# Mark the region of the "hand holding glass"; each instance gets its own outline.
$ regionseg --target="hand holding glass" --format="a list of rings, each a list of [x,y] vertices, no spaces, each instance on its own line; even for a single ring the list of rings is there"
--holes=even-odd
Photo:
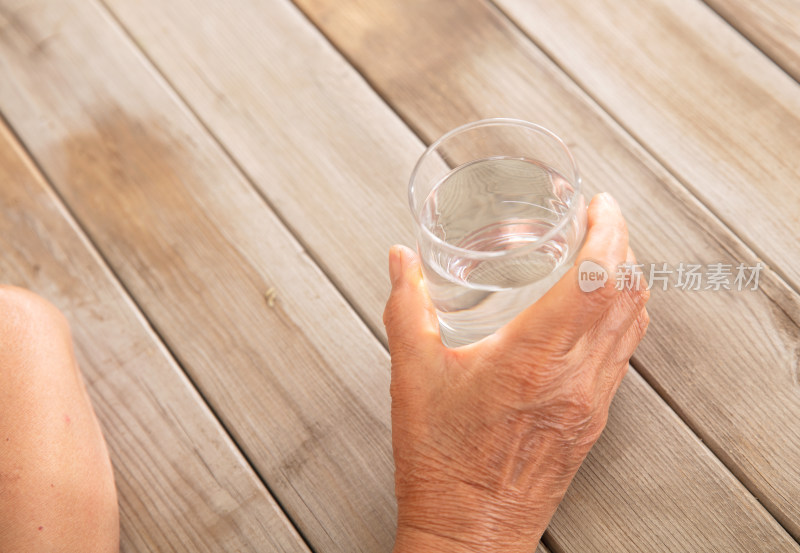
[[[491,334],[544,294],[568,269],[584,238],[586,226],[586,209],[577,166],[568,148],[555,134],[538,125],[515,119],[486,119],[457,128],[433,143],[422,155],[412,174],[409,187],[409,203],[417,224],[417,238],[425,282],[436,309],[444,345],[455,347],[475,342]]]

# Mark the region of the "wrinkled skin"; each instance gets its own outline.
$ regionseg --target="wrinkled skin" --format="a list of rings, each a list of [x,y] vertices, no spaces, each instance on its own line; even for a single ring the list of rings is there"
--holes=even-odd
[[[450,349],[441,344],[435,313],[422,281],[418,257],[409,249],[396,245],[389,254],[393,289],[384,314],[392,360],[391,396],[398,525],[395,553],[532,552],[584,458],[605,427],[610,403],[626,372],[630,356],[643,337],[649,321],[645,306],[648,290],[616,290],[615,273],[619,263],[635,261],[628,245],[627,227],[614,199],[602,193],[589,205],[587,238],[574,267],[541,299],[492,336],[466,347]],[[602,264],[610,273],[604,288],[584,293],[578,286],[577,265],[586,258]]]

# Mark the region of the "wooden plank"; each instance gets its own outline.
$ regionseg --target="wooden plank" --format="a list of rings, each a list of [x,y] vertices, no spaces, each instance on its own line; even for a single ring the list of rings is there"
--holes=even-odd
[[[0,234],[3,254],[0,258],[0,281],[33,289],[63,309],[72,326],[77,356],[108,442],[116,474],[121,510],[121,550],[134,552],[197,551],[303,552],[308,550],[258,478],[131,301],[74,224],[4,126],[0,122]]]
[[[0,39],[0,107],[128,289],[289,513],[315,548],[322,551],[389,551],[393,542],[395,518],[389,420],[388,355],[304,251],[222,152],[152,71],[135,48],[96,4],[82,0],[42,3],[4,0],[0,3],[6,24]],[[263,296],[270,287],[278,292],[272,306]]]
[[[800,4],[795,0],[752,0],[748,1],[738,0],[703,0],[773,60],[798,81],[800,81]]]
[[[629,220],[633,244],[643,261],[677,263],[743,263],[753,267],[758,259],[582,92],[498,12],[482,2],[459,1],[443,4],[415,1],[393,6],[365,0],[299,0],[299,5],[409,123],[428,140],[469,119],[504,115],[537,121],[565,136],[580,162],[589,190],[607,189],[619,197]],[[800,496],[800,481],[795,477],[800,451],[796,421],[800,415],[797,377],[800,312],[796,295],[772,271],[766,271],[761,292],[749,294],[718,293],[656,292],[649,307],[653,319],[648,336],[636,355],[637,367],[711,448],[793,534],[800,538],[800,506],[792,498]],[[197,107],[206,118],[213,109]],[[158,57],[170,70],[166,56]],[[225,125],[215,120],[214,131]]]
[[[396,41],[391,44],[392,35],[366,13],[348,5],[339,5],[341,9],[327,15],[326,25],[340,23],[340,34],[335,34],[336,43],[345,50],[376,84],[403,82],[405,88],[396,87],[400,92],[409,91],[405,97],[400,94],[390,96],[401,110],[415,110],[413,121],[430,138],[448,127],[479,114],[461,109],[448,109],[448,105],[457,104],[459,108],[472,97],[477,96],[471,104],[497,105],[506,94],[499,92],[510,90],[526,91],[515,96],[505,109],[527,116],[531,113],[542,113],[548,105],[560,105],[565,97],[563,77],[555,76],[556,90],[550,90],[543,101],[531,101],[536,98],[527,73],[535,68],[529,67],[498,82],[495,88],[482,93],[488,86],[471,88],[470,83],[483,81],[491,83],[492,79],[484,76],[462,64],[459,68],[460,75],[466,83],[459,88],[449,81],[444,80],[441,84],[428,82],[413,73],[420,67],[409,66],[405,59],[407,53],[414,53],[409,59],[425,60],[424,52],[438,52],[447,45],[425,43],[414,50],[412,45]],[[256,37],[243,47],[235,46],[249,37],[238,32],[235,39],[229,39],[219,32],[213,38],[206,36],[197,39],[198,44],[214,44],[198,54],[186,47],[185,32],[179,24],[170,25],[170,18],[159,18],[159,28],[169,24],[169,31],[163,34],[157,29],[148,29],[143,10],[139,19],[130,24],[139,37],[146,43],[148,50],[168,72],[175,83],[186,96],[252,175],[263,175],[264,169],[257,152],[269,144],[269,130],[253,131],[242,117],[231,111],[219,110],[213,101],[207,101],[212,92],[226,98],[229,105],[245,106],[249,115],[255,111],[254,102],[258,101],[260,119],[275,117],[276,110],[271,109],[271,98],[289,94],[288,90],[258,92],[252,88],[220,87],[219,82],[213,91],[209,91],[197,74],[201,72],[213,74],[224,66],[224,59],[234,58],[247,48],[261,48]],[[650,184],[634,202],[628,201],[642,230],[642,240],[650,233],[648,221],[655,205],[675,220],[674,226],[664,225],[661,231],[653,234],[652,239],[642,245],[645,251],[670,254],[672,259],[678,259],[689,250],[699,259],[711,260],[719,256],[719,246],[715,239],[707,236],[706,225],[715,226],[711,218],[683,194],[674,182],[664,191],[664,181],[670,178],[656,167],[643,166],[636,156],[625,154],[628,144],[608,129],[609,125],[587,108],[585,102],[575,101],[558,113],[575,114],[568,127],[576,130],[570,135],[594,137],[594,142],[589,142],[584,155],[594,152],[606,152],[613,144],[618,143],[611,151],[615,154],[609,159],[589,159],[591,169],[596,169],[597,178],[610,183],[621,183],[616,189],[623,193],[630,193],[626,184],[626,177],[633,176],[639,181]],[[730,336],[742,334],[746,326],[735,320],[720,326],[717,320],[719,313],[736,309],[724,298],[706,298],[698,304],[691,298],[686,298],[682,310],[670,315],[674,306],[665,304],[662,313],[677,325],[686,320],[693,321],[686,331],[695,337],[688,343],[694,347],[676,360],[694,367],[700,366],[695,353],[703,348],[704,340],[720,341],[729,353],[725,357],[725,361],[737,365],[742,372],[750,372],[738,357],[743,349],[752,348],[765,356],[776,369],[766,378],[771,382],[770,389],[785,389],[785,368],[792,360],[794,350],[790,334],[782,335],[779,330],[784,327],[792,329],[797,327],[791,320],[779,320],[762,334],[751,338],[744,337],[738,348],[727,348]],[[735,437],[743,413],[722,411],[731,418],[715,422],[718,405],[712,405],[703,416],[712,417],[712,423],[724,425],[722,438],[711,441],[721,447],[731,433]],[[302,210],[303,204],[292,204],[287,192],[270,181],[269,186],[265,183],[262,188],[275,204],[290,210],[293,216]],[[341,279],[348,283],[351,301],[358,303],[361,299],[360,291],[369,287],[369,282],[381,278],[376,270],[375,274],[355,278]],[[325,243],[306,238],[320,258],[324,259],[328,267],[336,267],[335,273],[344,264],[336,265],[336,249]],[[467,99],[460,102],[443,102],[434,109],[430,107],[439,97],[436,90],[424,89],[408,90],[410,83],[419,83],[420,87],[428,86],[451,89],[454,97]],[[670,234],[671,229],[680,229],[681,233],[689,232],[686,243],[699,244],[698,248],[687,250],[683,244],[663,253],[662,243],[674,242],[674,233]],[[767,315],[766,320],[772,320],[772,303],[767,297],[758,296],[750,300],[748,308]],[[689,394],[679,389],[686,401],[707,400],[703,394],[715,386],[715,375],[705,382],[706,389],[692,388]],[[436,35],[438,31],[452,47],[452,52],[464,51],[480,60],[475,52],[470,52],[463,44],[448,37],[443,29],[432,29],[425,36]],[[192,59],[194,70],[185,72],[168,54],[181,46],[180,59]],[[411,13],[405,16],[411,21],[416,19],[430,21],[445,20],[440,13]],[[372,267],[379,267],[378,258],[381,254],[368,244],[363,246],[365,259],[373,259]],[[136,9],[121,5],[115,7],[128,23],[136,17]],[[378,328],[379,305],[362,307],[362,312],[370,313],[374,328]],[[671,352],[669,336],[664,336],[661,344],[656,343],[655,351]],[[366,183],[354,196],[367,195],[374,185],[368,178]],[[345,186],[345,181],[350,181],[352,186],[359,183],[347,173],[340,173],[342,181],[335,186]],[[486,32],[501,49],[510,51],[509,45],[496,36]],[[363,45],[365,51],[373,49],[374,57],[359,55],[353,44]],[[531,63],[521,56],[508,63],[512,66],[522,67]],[[326,221],[325,211],[313,212],[310,218],[317,221]],[[235,12],[245,19],[255,17],[241,6]],[[787,479],[779,470],[769,472],[768,478]],[[389,14],[394,22],[403,22],[403,12]],[[357,264],[357,270],[365,272],[370,270],[370,262]],[[389,220],[382,216],[373,223],[373,227],[388,224]],[[751,427],[761,425],[759,420],[744,424],[747,432],[753,431]],[[350,233],[347,242],[353,244],[358,243],[357,233]],[[754,261],[751,254],[739,252],[739,259]],[[239,84],[244,77],[235,73],[229,79]],[[755,391],[764,386],[764,382],[759,381],[752,384]],[[348,206],[338,204],[336,211],[342,214]],[[290,69],[279,68],[277,74],[291,74]],[[347,125],[347,119],[330,123],[331,129],[335,124]],[[538,78],[553,81],[555,75],[547,74]],[[359,35],[369,28],[370,40]],[[357,21],[361,26],[346,26],[349,21]],[[457,13],[473,13],[460,6]],[[758,428],[757,437],[769,432]],[[394,190],[402,190],[402,185],[398,180]],[[400,74],[388,77],[380,71]],[[555,128],[563,128],[565,123],[562,119]],[[728,234],[724,239],[737,244]],[[349,229],[338,226],[338,233]],[[740,376],[733,372],[735,378],[724,377],[730,381]],[[391,95],[388,86],[382,92]],[[673,374],[679,380],[679,370]],[[789,444],[790,453],[796,453]],[[300,148],[303,142],[295,142]],[[719,401],[724,406],[724,397]],[[256,182],[263,182],[258,176]],[[351,231],[359,231],[354,226]],[[402,73],[404,67],[408,73]]]
[[[408,236],[404,202],[405,161],[400,172],[397,160],[413,159],[421,150],[385,108],[381,108],[363,82],[317,36],[308,32],[304,22],[288,4],[270,4],[268,33],[263,26],[264,3],[240,1],[226,7],[175,1],[168,4],[111,2],[115,12],[242,165],[331,274],[378,333],[383,299],[385,238]],[[488,40],[482,43],[467,33],[464,40],[499,48],[497,63],[507,54],[520,71],[493,82],[467,63],[472,58],[482,68],[493,67],[444,28],[430,27],[450,15],[467,14],[467,21],[486,15],[461,4],[450,14],[444,4],[431,4],[432,13],[422,13],[418,2],[389,7],[385,22],[345,1],[335,15],[356,23],[343,28],[338,45],[362,44],[363,50],[344,48],[375,82],[386,83],[377,65],[397,74],[396,106],[408,113],[411,106],[425,114],[411,119],[429,138],[456,122],[480,113],[463,107],[472,103],[502,109],[501,98],[511,98],[519,115],[529,116],[553,105],[563,107],[578,154],[596,179],[610,182],[612,191],[631,193],[627,203],[640,229],[647,229],[654,205],[668,214],[660,231],[638,238],[638,246],[654,255],[691,253],[701,260],[719,258],[719,241],[728,242],[729,256],[755,262],[755,258],[663,171],[581,98],[566,78],[551,70],[544,77],[553,82],[540,98],[528,78],[532,54],[516,55],[506,39],[483,29]],[[644,542],[656,551],[677,540],[692,550],[700,534],[717,547],[744,550],[761,547],[740,542],[760,533],[723,534],[755,522],[773,530],[774,523],[684,428],[671,428],[678,423],[663,404],[659,404],[640,380],[634,378],[622,391],[615,407],[631,428],[612,424],[603,442],[575,484],[588,491],[566,502],[555,522],[561,545],[584,551],[613,545],[615,534],[626,540],[623,550],[638,550]],[[744,368],[736,356],[748,346],[776,366],[776,372],[742,379],[749,393],[767,382],[769,390],[781,386],[788,338],[775,338],[775,328],[781,325],[790,332],[797,327],[786,315],[776,316],[771,301],[762,294],[736,298],[755,314],[771,313],[761,334],[749,339],[740,320],[716,321],[719,312],[731,312],[731,300],[720,296],[683,300],[675,313],[665,300],[657,309],[666,322],[653,346],[656,352],[671,352],[668,328],[689,320],[688,329],[696,334],[685,353],[675,352],[670,360],[697,371],[701,389],[712,385],[717,372],[706,378],[695,354],[706,337],[732,349],[723,359]],[[428,90],[412,64],[452,43],[449,53],[466,52],[454,77],[464,77],[464,83],[440,81]],[[697,246],[687,250],[683,244],[660,251],[662,238],[677,227]],[[427,41],[415,46],[398,40],[393,25],[422,30]],[[568,517],[592,516],[602,512],[603,539]],[[592,474],[599,462],[607,472],[606,488],[593,493]],[[721,493],[706,486],[723,488],[724,507],[707,505],[706,498]],[[654,506],[652,491],[666,489],[665,506]],[[472,84],[486,80],[489,94],[475,97]],[[626,456],[614,455],[606,464],[602,447],[624,450]],[[627,189],[625,177],[646,185],[639,193]],[[436,87],[453,92],[446,102],[438,99]],[[734,434],[737,427],[724,419],[716,425]],[[771,350],[758,343],[764,335],[773,341]],[[658,435],[676,435],[674,442],[658,442]],[[364,239],[365,228],[376,233],[375,241]],[[779,531],[782,547],[795,548]],[[732,331],[741,345],[729,343]],[[743,376],[736,371],[722,382]],[[440,31],[440,44],[429,39]],[[543,60],[538,75],[550,66]],[[701,396],[693,389],[689,399]]]
[[[595,2],[548,0],[501,0],[497,2],[591,95],[671,170],[682,182],[796,289],[800,291],[800,260],[796,228],[800,222],[800,194],[796,185],[800,162],[796,153],[800,148],[800,86],[699,0],[604,0]]]

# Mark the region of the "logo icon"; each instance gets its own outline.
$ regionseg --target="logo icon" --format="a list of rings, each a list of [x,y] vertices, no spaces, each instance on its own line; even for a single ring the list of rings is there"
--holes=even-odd
[[[578,270],[578,280],[580,289],[584,292],[591,292],[603,287],[608,279],[608,273],[604,267],[595,261],[589,260],[585,260],[580,263]]]

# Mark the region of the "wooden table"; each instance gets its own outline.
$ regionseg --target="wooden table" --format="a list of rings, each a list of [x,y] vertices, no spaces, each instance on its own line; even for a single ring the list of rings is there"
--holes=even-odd
[[[77,351],[111,449],[121,501],[123,551],[390,552],[394,519],[387,355],[381,312],[388,293],[386,251],[393,242],[414,243],[404,190],[413,164],[428,142],[459,124],[490,116],[517,117],[541,123],[566,138],[580,164],[588,194],[607,189],[618,198],[628,219],[633,246],[643,264],[764,265],[757,290],[682,290],[673,279],[667,289],[652,291],[651,326],[613,405],[608,428],[579,473],[543,539],[542,552],[800,551],[800,192],[800,4],[791,0],[299,0],[0,0],[0,280],[31,288],[55,302],[71,319]]]

